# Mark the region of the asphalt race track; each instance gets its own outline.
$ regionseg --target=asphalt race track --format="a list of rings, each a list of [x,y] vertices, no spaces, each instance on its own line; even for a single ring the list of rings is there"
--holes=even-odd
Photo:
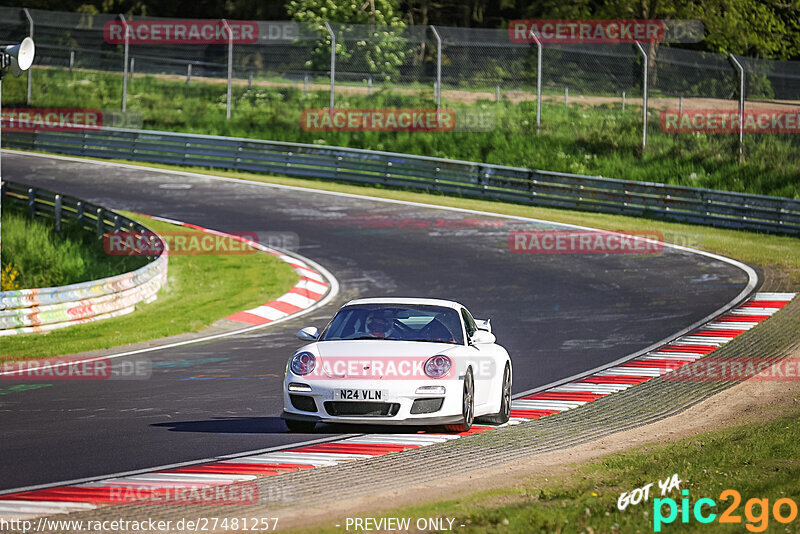
[[[298,328],[308,325],[323,326],[338,306],[354,297],[390,295],[448,298],[462,302],[479,318],[491,317],[498,340],[509,350],[514,364],[515,392],[528,390],[618,359],[665,338],[708,315],[735,298],[749,281],[744,270],[709,257],[666,248],[660,254],[554,255],[511,254],[508,248],[508,232],[546,227],[542,224],[461,212],[132,168],[61,160],[6,152],[3,156],[3,178],[76,196],[105,206],[173,218],[223,231],[294,232],[300,240],[297,252],[321,264],[337,277],[342,289],[335,302],[305,316],[248,334],[131,357],[153,361],[153,376],[147,381],[56,381],[47,387],[0,396],[0,491],[171,464],[327,437],[353,429],[319,428],[314,436],[288,434],[278,417],[282,407],[280,387],[286,360],[301,343],[293,337]],[[1,380],[0,387],[6,388],[21,382]]]

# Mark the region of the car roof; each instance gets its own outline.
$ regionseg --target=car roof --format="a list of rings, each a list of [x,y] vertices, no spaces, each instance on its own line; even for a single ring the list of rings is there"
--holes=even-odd
[[[416,305],[426,305],[446,307],[455,309],[459,309],[464,306],[457,302],[441,299],[419,298],[391,297],[375,297],[371,298],[365,298],[352,300],[346,303],[345,306],[353,305],[372,304],[393,304]]]

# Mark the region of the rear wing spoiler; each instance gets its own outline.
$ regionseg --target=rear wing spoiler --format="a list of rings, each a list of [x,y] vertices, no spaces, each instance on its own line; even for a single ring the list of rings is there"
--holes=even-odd
[[[476,325],[480,330],[484,330],[490,333],[492,332],[491,324],[491,320],[489,319],[482,320],[480,319],[475,319]]]

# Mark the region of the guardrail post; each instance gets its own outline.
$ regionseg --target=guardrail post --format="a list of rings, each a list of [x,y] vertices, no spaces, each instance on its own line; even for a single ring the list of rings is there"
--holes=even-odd
[[[119,16],[124,26],[124,47],[123,70],[123,83],[122,106],[122,113],[126,112],[127,104],[127,95],[128,73],[129,45],[129,26],[124,15],[120,14]]]
[[[647,54],[642,46],[639,42],[635,42],[635,44],[643,58],[643,121],[642,144],[643,152],[646,147],[647,137],[647,121],[648,117],[647,115],[648,93],[648,58]]]
[[[32,98],[32,69],[28,69],[27,74],[27,105],[30,106]],[[34,37],[34,22],[27,7],[22,9],[28,21],[29,25],[29,36],[32,40]]]
[[[729,57],[739,72],[740,76],[739,95],[739,107],[738,111],[739,115],[739,158],[741,163],[743,157],[744,125],[744,108],[745,86],[745,70],[743,66],[736,58],[733,54],[729,54]]]
[[[55,224],[55,229],[56,233],[61,233],[62,213],[62,196],[56,193],[55,198],[54,210]]]
[[[226,120],[230,120],[231,116],[232,83],[232,73],[233,51],[233,33],[226,19],[222,19],[223,25],[227,31],[228,35],[228,58],[227,81],[227,97],[226,116]]]
[[[429,25],[437,42],[437,54],[436,77],[434,91],[434,95],[436,100],[437,112],[437,117],[441,106],[441,77],[442,55],[442,42],[440,36],[434,25]]]
[[[78,201],[76,205],[77,210],[77,214],[76,217],[78,222],[82,224],[84,217],[84,205],[82,201]]]
[[[325,21],[325,26],[331,39],[330,77],[330,96],[329,113],[333,116],[335,104],[335,77],[336,55],[336,37],[329,23]]]
[[[536,33],[531,29],[530,35],[534,40],[537,47],[537,106],[536,125],[537,133],[539,133],[541,126],[542,93],[542,45]]]
[[[120,219],[118,215],[115,215],[113,219],[114,225],[114,232],[117,233],[119,232],[121,227],[120,223]]]
[[[36,196],[35,189],[29,187],[28,192],[28,209],[29,219],[35,219],[35,200]]]
[[[97,208],[96,213],[96,231],[98,238],[102,238],[104,234],[104,228],[103,219],[104,217],[102,208]]]

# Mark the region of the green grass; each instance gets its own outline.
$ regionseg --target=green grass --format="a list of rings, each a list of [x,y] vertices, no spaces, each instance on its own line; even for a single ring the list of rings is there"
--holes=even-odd
[[[30,220],[25,211],[5,202],[2,208],[2,246],[3,288],[12,289],[53,287],[113,276],[139,268],[146,263],[146,258],[131,256],[112,256],[105,254],[101,242],[92,233],[65,222],[59,235],[54,232],[53,220]],[[17,271],[14,281],[9,281],[9,267]]]
[[[497,111],[497,128],[491,132],[450,133],[313,133],[300,129],[300,114],[303,109],[328,107],[329,92],[318,90],[305,94],[296,87],[234,85],[233,120],[225,121],[225,84],[219,83],[173,81],[151,76],[136,76],[129,85],[128,109],[142,113],[144,128],[197,133],[347,146],[462,159],[550,170],[800,198],[800,136],[788,134],[747,134],[745,163],[739,163],[736,134],[666,134],[660,131],[658,111],[651,112],[647,151],[641,153],[641,110],[630,105],[623,114],[619,104],[588,107],[575,104],[568,107],[550,100],[543,103],[542,133],[535,134],[535,102],[480,101],[471,108]],[[38,107],[83,107],[119,109],[121,102],[121,76],[91,71],[76,71],[71,75],[65,70],[35,68],[33,102]],[[435,106],[430,94],[412,93],[398,89],[377,90],[370,96],[337,94],[337,107],[429,107]],[[25,79],[8,78],[4,84],[4,106],[25,107]],[[445,107],[461,107],[465,105],[444,101]]]
[[[4,338],[1,357],[7,361],[69,354],[139,342],[201,330],[215,321],[236,312],[268,302],[286,292],[299,278],[288,264],[271,255],[257,252],[255,254],[225,255],[170,255],[167,286],[161,290],[155,303],[137,305],[135,312],[125,316],[82,325],[77,325],[45,334],[29,334]],[[156,232],[172,231],[189,232],[195,231],[125,213],[130,217],[138,220]]]
[[[732,501],[719,498],[722,490],[731,489],[739,492],[742,500],[734,514],[742,517],[739,525],[699,524],[691,515],[689,524],[681,524],[680,513],[674,523],[662,526],[662,532],[747,532],[745,509],[750,498],[769,499],[770,512],[776,499],[788,498],[800,507],[800,413],[795,409],[776,419],[698,435],[669,445],[653,444],[578,466],[574,471],[553,477],[529,479],[505,488],[475,493],[456,499],[444,499],[424,505],[399,508],[380,514],[365,514],[374,517],[412,518],[412,524],[418,518],[455,518],[456,532],[538,533],[571,532],[653,532],[654,498],[661,498],[658,482],[678,473],[681,490],[688,489],[690,506],[700,498],[712,498],[718,505],[710,511],[720,515]],[[617,504],[620,494],[642,487],[653,482],[648,501],[618,511]],[[768,517],[767,532],[797,532],[800,517],[786,526]],[[315,528],[314,532],[342,532],[344,525],[336,529],[331,525],[326,528]],[[664,495],[675,499],[680,507],[681,491],[675,490]],[[789,514],[788,506],[783,505],[783,514]],[[762,523],[755,520],[750,527],[757,527]],[[751,509],[759,517],[759,506]]]

